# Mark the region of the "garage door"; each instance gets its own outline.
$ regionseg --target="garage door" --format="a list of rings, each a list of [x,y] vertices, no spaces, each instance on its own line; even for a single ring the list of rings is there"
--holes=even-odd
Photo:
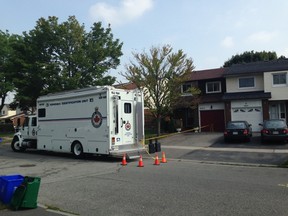
[[[211,111],[200,111],[200,115],[201,127],[206,126],[200,130],[203,132],[207,132],[209,131],[216,132],[223,132],[224,130],[225,125],[224,120],[224,110],[215,110]]]
[[[261,128],[259,125],[263,120],[262,108],[260,107],[252,107],[246,108],[242,107],[244,108],[232,108],[232,116],[231,116],[233,121],[242,120],[244,120],[251,124],[252,124],[252,130],[256,132],[261,130]]]

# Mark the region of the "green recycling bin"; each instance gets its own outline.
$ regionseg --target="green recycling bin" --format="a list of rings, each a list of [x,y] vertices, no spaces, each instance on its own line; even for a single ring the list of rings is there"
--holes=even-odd
[[[31,177],[25,176],[24,179],[23,183],[16,189],[14,193],[10,204],[12,209],[15,210],[17,210],[19,208],[37,208],[37,203],[38,195],[41,179],[38,177]]]

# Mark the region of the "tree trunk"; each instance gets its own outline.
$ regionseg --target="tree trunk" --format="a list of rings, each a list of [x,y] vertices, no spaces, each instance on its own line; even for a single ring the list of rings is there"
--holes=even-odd
[[[157,116],[157,136],[160,136],[161,134],[161,116]]]
[[[1,112],[3,108],[5,104],[5,102],[6,96],[2,96],[1,99],[0,108],[0,112]],[[3,113],[0,113],[0,114],[1,115]]]

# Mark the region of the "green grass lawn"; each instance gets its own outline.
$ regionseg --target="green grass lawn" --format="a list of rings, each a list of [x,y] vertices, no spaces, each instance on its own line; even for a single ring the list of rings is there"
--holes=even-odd
[[[14,133],[0,133],[0,137],[2,140],[2,142],[0,144],[9,143],[12,141]]]
[[[0,210],[8,209],[7,208],[7,206],[5,205],[0,201]]]

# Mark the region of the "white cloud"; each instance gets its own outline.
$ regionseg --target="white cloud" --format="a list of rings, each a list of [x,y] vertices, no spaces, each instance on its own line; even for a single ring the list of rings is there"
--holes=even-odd
[[[277,51],[277,56],[280,57],[282,55],[286,57],[287,59],[288,55],[288,48],[283,48],[285,49],[281,49],[280,51]]]
[[[250,35],[248,38],[249,41],[255,43],[253,42],[262,43],[266,43],[272,41],[277,35],[277,33],[273,32],[261,31]]]
[[[226,48],[230,48],[234,47],[234,41],[232,37],[231,36],[227,36],[221,41],[221,45]]]
[[[113,6],[103,2],[97,3],[94,5],[90,7],[90,15],[94,22],[95,21],[101,21],[101,20],[107,23],[109,23],[113,25],[120,25],[124,23],[138,18],[142,16],[145,12],[150,10],[153,6],[153,1],[155,0],[121,0],[119,5],[117,6]]]

